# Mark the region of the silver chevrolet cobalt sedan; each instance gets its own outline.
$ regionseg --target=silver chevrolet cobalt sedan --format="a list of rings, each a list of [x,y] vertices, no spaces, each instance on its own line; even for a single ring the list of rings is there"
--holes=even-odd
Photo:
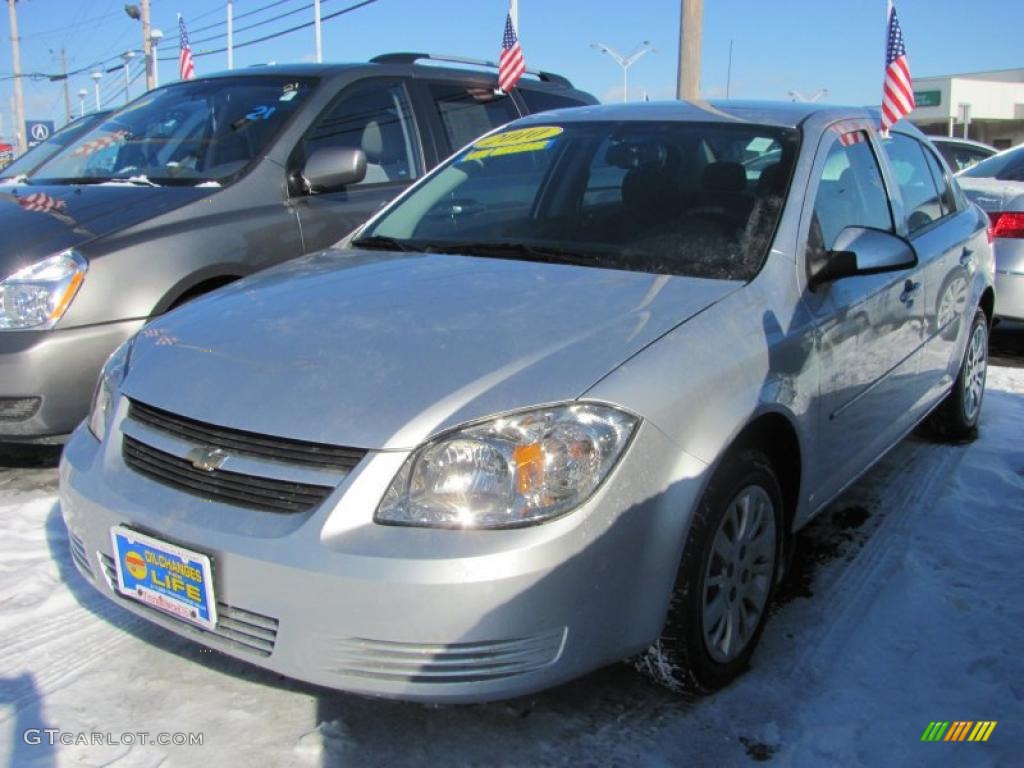
[[[234,284],[152,322],[110,357],[97,387],[92,412],[65,449],[61,465],[61,506],[77,568],[100,592],[162,628],[291,677],[347,691],[427,701],[477,701],[525,694],[625,658],[669,688],[710,692],[748,667],[797,530],[921,421],[951,439],[969,438],[978,426],[986,368],[987,330],[993,307],[993,265],[985,215],[968,201],[923,135],[904,123],[883,138],[874,112],[804,104],[674,103],[555,111],[514,122],[464,148],[341,244]]]

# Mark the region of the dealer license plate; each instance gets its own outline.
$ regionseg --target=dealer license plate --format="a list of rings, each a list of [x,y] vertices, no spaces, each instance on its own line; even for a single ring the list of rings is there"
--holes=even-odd
[[[116,567],[118,591],[122,594],[170,614],[180,619],[207,629],[213,629],[216,623],[216,605],[213,594],[211,561],[208,556],[162,541],[121,526],[113,526],[111,533]]]

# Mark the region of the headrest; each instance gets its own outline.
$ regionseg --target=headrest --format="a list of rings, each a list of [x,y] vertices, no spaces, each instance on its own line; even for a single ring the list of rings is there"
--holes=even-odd
[[[652,141],[642,141],[628,142],[622,141],[611,145],[605,155],[605,161],[612,166],[625,169],[631,169],[644,167],[657,169],[664,168],[668,162],[669,152],[666,146],[660,142]]]
[[[381,130],[377,121],[369,121],[366,125],[363,132],[361,142],[361,147],[368,159],[372,160],[380,157],[383,153],[383,139]]]
[[[702,174],[702,187],[706,190],[710,190],[726,192],[741,192],[745,190],[747,183],[745,169],[741,164],[727,161],[719,161],[710,164],[705,167]]]
[[[774,163],[765,167],[760,174],[757,180],[757,189],[759,193],[763,195],[775,193],[780,193],[778,189],[780,178],[780,163]]]

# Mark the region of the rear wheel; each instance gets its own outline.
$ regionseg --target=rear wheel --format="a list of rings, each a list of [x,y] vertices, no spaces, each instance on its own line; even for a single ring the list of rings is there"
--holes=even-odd
[[[722,687],[744,671],[762,633],[779,566],[781,536],[782,498],[778,480],[765,454],[753,449],[730,454],[716,473],[698,507],[690,531],[663,631],[658,640],[634,662],[638,669],[668,689],[707,692]]]
[[[951,391],[930,417],[929,423],[933,431],[942,438],[953,441],[961,441],[975,438],[980,417],[987,371],[988,341],[988,326],[986,314],[979,308],[975,314],[969,334],[966,351],[957,378]]]

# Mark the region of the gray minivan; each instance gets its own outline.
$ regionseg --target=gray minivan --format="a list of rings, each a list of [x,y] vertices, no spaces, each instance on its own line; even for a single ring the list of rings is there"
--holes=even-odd
[[[0,186],[0,356],[0,441],[50,441],[69,433],[86,414],[95,379],[105,358],[149,319],[200,295],[262,268],[333,244],[445,157],[487,131],[530,112],[597,102],[563,77],[543,72],[529,73],[509,95],[498,91],[496,73],[488,63],[411,54],[387,54],[360,64],[261,66],[171,84],[150,92],[111,115],[37,169],[25,183]]]

